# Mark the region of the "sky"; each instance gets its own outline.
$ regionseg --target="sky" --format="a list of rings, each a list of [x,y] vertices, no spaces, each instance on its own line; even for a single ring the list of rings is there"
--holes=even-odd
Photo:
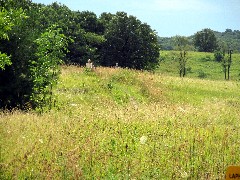
[[[223,32],[227,29],[240,30],[240,0],[32,0],[32,2],[45,4],[46,5],[56,2],[63,4],[75,11],[89,11],[93,12],[98,16],[104,12],[116,13],[118,11],[124,11],[129,15],[133,15],[143,23],[147,23],[154,30],[155,30],[160,37],[171,37],[176,35],[185,36],[193,35],[197,32],[205,28],[209,28],[215,31]]]

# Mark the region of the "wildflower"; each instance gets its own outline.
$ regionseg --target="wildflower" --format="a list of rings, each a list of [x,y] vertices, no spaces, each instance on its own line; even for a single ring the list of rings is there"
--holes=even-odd
[[[147,140],[147,136],[142,136],[140,139],[140,143],[143,144],[145,144]]]
[[[38,140],[40,141],[38,142],[43,143],[43,140],[41,139]]]
[[[181,177],[185,179],[186,178],[187,179],[189,177],[187,172],[183,171],[182,173],[181,171]]]
[[[187,111],[181,107],[179,107],[178,110],[183,113]]]

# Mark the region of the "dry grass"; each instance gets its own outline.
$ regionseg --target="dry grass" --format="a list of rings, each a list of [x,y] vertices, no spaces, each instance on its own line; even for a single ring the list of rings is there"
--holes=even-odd
[[[25,112],[17,111],[0,113],[1,178],[5,179],[128,179],[223,179],[226,168],[230,165],[239,165],[240,159],[238,153],[240,149],[239,119],[240,97],[238,82],[213,81],[177,78],[130,70],[103,68],[99,68],[94,72],[87,72],[80,68],[72,66],[63,68],[60,82],[55,91],[58,98],[58,106],[50,112],[39,115],[33,112]],[[146,142],[139,141],[142,136],[147,138]]]

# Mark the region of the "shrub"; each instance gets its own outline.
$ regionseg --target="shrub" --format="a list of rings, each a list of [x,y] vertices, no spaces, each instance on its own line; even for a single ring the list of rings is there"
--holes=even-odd
[[[199,70],[198,73],[198,77],[203,79],[204,78],[208,77],[207,76],[207,75],[203,70]]]
[[[220,62],[222,61],[224,57],[224,53],[220,51],[215,51],[214,53],[215,61]]]

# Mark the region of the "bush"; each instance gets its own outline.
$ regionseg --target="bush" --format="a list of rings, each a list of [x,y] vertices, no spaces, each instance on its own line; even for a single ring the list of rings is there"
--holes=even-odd
[[[204,78],[208,77],[207,76],[207,75],[203,70],[199,70],[198,73],[198,77],[203,79]]]
[[[34,41],[37,46],[37,53],[36,51],[37,60],[32,62],[31,71],[31,75],[33,82],[33,91],[31,95],[31,100],[34,108],[38,109],[42,112],[46,108],[50,110],[54,102],[53,95],[53,86],[57,83],[58,77],[60,73],[60,64],[62,63],[62,59],[65,55],[64,51],[66,51],[67,41],[66,36],[60,33],[61,29],[52,26],[43,33],[42,32],[41,37]]]
[[[224,53],[220,51],[215,51],[214,53],[215,61],[220,62],[222,61],[224,57]]]

